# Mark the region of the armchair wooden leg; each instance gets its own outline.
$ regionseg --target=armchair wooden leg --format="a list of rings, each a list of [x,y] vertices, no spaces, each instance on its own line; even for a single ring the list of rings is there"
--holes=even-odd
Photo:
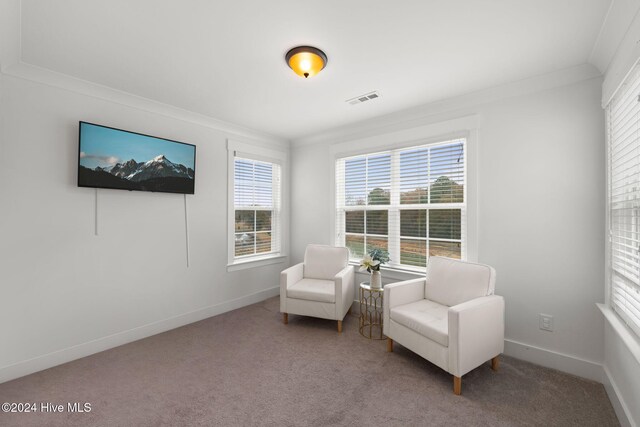
[[[491,359],[491,368],[493,371],[497,371],[499,366],[499,355]]]
[[[338,320],[337,323],[337,327],[338,333],[342,333],[342,320]]]
[[[455,396],[456,395],[461,395],[461,386],[462,382],[461,381],[461,377],[454,376],[453,380],[454,384],[454,388],[453,386]]]
[[[288,324],[288,313],[283,313],[283,322],[284,324]]]
[[[393,352],[393,340],[391,338],[387,338],[387,352]]]

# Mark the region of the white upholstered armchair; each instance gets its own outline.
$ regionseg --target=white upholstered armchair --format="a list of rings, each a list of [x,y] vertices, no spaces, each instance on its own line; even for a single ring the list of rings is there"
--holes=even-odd
[[[387,350],[393,352],[393,340],[454,375],[454,393],[459,395],[461,391],[461,377],[490,359],[492,368],[497,371],[499,354],[504,351],[504,299],[494,294],[495,282],[495,271],[491,266],[432,256],[429,260],[426,277],[387,285],[384,289],[384,334],[388,337]]]
[[[283,323],[288,324],[288,314],[295,314],[333,320],[337,321],[338,332],[342,332],[342,321],[349,310],[354,300],[354,267],[348,265],[349,253],[348,248],[319,245],[308,245],[305,252],[304,262],[293,266],[281,272],[280,283],[280,310],[283,314]]]
[[[353,304],[354,294],[354,267],[349,265],[349,252],[347,248],[319,245],[308,245],[304,255],[304,262],[292,266],[280,273],[280,309],[285,324],[289,323],[289,314],[296,314],[338,321],[338,332],[342,332],[342,320]]]

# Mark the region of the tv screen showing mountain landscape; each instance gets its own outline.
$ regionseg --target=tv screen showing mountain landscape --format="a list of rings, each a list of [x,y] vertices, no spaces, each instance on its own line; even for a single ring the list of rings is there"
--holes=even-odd
[[[88,187],[176,193],[194,194],[195,170],[195,146],[193,145],[84,122],[80,122],[79,162],[78,171],[78,187]]]

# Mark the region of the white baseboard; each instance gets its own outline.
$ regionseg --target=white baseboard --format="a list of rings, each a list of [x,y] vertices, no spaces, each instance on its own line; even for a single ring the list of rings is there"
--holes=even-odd
[[[280,287],[274,287],[268,289],[187,313],[94,340],[33,358],[0,368],[0,383],[8,381],[103,351],[192,323],[239,308],[259,302],[271,297],[279,295]]]
[[[584,378],[599,382],[603,382],[603,367],[601,363],[590,361],[573,356],[511,340],[505,338],[505,354],[520,359],[543,366],[551,368]]]
[[[633,420],[627,405],[620,392],[607,367],[603,365],[603,377],[602,381],[610,401],[611,401],[612,405],[622,427],[637,427],[637,424]]]

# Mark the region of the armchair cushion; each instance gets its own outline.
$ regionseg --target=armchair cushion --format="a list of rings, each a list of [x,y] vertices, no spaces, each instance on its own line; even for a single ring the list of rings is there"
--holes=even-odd
[[[304,278],[288,287],[286,293],[289,298],[299,299],[322,302],[335,303],[336,299],[335,286],[335,280],[324,280]]]
[[[495,270],[490,266],[441,257],[431,256],[427,269],[425,292],[425,298],[447,306],[454,306],[473,299],[493,294],[495,286]]]
[[[449,342],[448,333],[448,311],[449,307],[430,300],[423,299],[418,301],[396,307],[390,309],[390,315],[391,319],[429,339],[447,347]]]
[[[347,248],[343,247],[337,247],[321,245],[308,245],[305,252],[304,261],[304,277],[310,279],[333,280],[336,275],[348,265],[349,252]]]

